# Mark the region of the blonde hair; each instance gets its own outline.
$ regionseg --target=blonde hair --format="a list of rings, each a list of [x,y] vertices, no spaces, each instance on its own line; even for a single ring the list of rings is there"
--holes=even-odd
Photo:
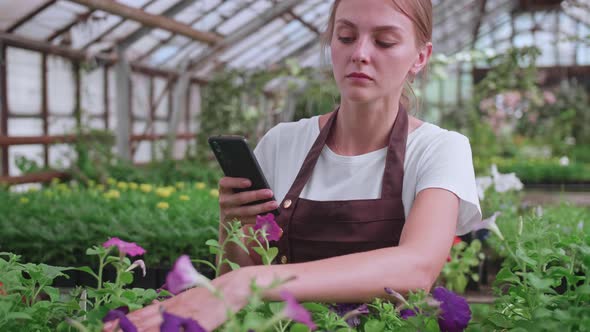
[[[413,23],[417,47],[421,47],[432,40],[433,20],[433,9],[431,0],[391,0],[396,10],[402,13],[409,18]],[[327,53],[327,48],[331,43],[334,30],[336,12],[341,0],[335,0],[331,9],[327,27],[322,36],[321,42],[322,46],[322,54],[324,57]],[[411,100],[418,101],[410,82],[406,80],[400,101],[407,111],[418,104]]]

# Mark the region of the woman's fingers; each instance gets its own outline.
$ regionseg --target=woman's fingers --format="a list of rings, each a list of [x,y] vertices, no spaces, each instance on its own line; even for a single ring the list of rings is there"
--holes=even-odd
[[[224,177],[219,180],[219,189],[220,193],[225,192],[232,193],[234,188],[243,189],[249,188],[251,186],[251,182],[249,179],[243,178]]]
[[[261,190],[247,191],[233,194],[228,194],[220,195],[219,201],[220,207],[225,208],[229,208],[246,204],[266,199],[273,197],[273,192],[269,189],[259,189]]]
[[[265,203],[254,205],[241,206],[237,207],[229,208],[225,210],[225,220],[230,220],[234,218],[240,219],[244,225],[249,222],[255,222],[255,218],[247,218],[254,216],[262,214],[268,213],[278,207],[278,203],[275,201],[271,201]]]

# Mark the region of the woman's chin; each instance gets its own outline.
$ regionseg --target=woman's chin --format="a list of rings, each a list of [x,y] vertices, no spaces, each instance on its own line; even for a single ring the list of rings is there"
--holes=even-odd
[[[376,98],[368,91],[360,91],[360,89],[354,89],[356,90],[351,90],[345,91],[347,92],[342,94],[343,98],[351,102],[356,103],[367,103],[372,101]]]

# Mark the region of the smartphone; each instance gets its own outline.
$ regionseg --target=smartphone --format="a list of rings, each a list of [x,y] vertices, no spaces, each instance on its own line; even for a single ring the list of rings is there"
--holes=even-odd
[[[241,136],[229,135],[223,135],[219,136],[212,136],[208,138],[208,142],[224,174],[229,177],[246,178],[250,180],[252,184],[250,188],[236,188],[233,192],[240,192],[252,190],[267,189],[271,189],[265,177],[253,152],[250,148],[245,138]],[[272,198],[249,203],[246,205],[253,205],[275,200],[274,195]],[[278,208],[272,211],[268,211],[276,216],[280,213]]]

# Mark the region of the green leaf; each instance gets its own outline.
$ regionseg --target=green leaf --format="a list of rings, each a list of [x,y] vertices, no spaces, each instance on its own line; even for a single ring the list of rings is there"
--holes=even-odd
[[[533,266],[537,266],[537,261],[531,258],[520,248],[518,248],[515,253],[516,257],[523,261],[529,265],[535,267]]]
[[[205,242],[205,245],[212,247],[214,247],[219,248],[220,246],[218,241],[214,239],[210,239]]]
[[[273,261],[278,254],[279,251],[277,247],[270,247],[268,251],[267,252],[269,262],[267,263],[269,264]]]
[[[51,302],[57,302],[60,298],[60,293],[58,288],[52,287],[47,286],[43,288],[43,290],[50,298]]]
[[[264,248],[256,246],[256,247],[251,248],[262,257],[264,257],[266,252],[266,250]]]
[[[137,298],[137,294],[131,290],[125,290],[121,295],[121,297],[128,299],[131,302],[135,302]]]
[[[24,312],[11,312],[7,314],[6,319],[7,320],[9,321],[15,319],[31,320],[32,318],[33,317]]]
[[[374,319],[367,321],[365,325],[364,326],[364,332],[381,332],[385,330],[385,322],[384,322],[377,320]]]
[[[284,308],[284,304],[281,302],[271,302],[273,303],[269,303],[269,308],[272,313],[275,314],[279,312]]]
[[[545,278],[541,278],[532,273],[527,273],[526,277],[530,284],[535,288],[539,290],[548,290],[553,284],[553,280]]]
[[[231,239],[230,242],[232,242],[236,244],[241,248],[245,251],[243,252],[249,253],[249,251],[247,247],[245,245],[241,240],[233,239]]]
[[[97,279],[98,279],[98,275],[94,273],[94,272],[90,267],[86,266],[81,266],[83,267],[72,268],[75,270],[76,270],[80,271],[85,272],[91,275]]]
[[[301,323],[296,323],[292,325],[289,331],[292,332],[307,332],[311,330],[305,325]]]
[[[132,283],[133,281],[133,274],[130,272],[121,272],[119,281],[120,280],[122,284],[126,285]]]
[[[247,312],[245,316],[243,321],[244,323],[243,324],[244,330],[250,329],[254,329],[257,327],[261,326],[266,320],[260,313],[254,312]]]
[[[504,267],[497,273],[496,278],[496,282],[507,282],[511,283],[520,284],[520,279],[513,273],[509,267]]]
[[[324,305],[318,303],[310,302],[306,302],[308,303],[303,303],[302,306],[310,312],[323,313],[331,311]]]
[[[226,259],[224,259],[224,263],[225,262],[229,265],[232,270],[238,270],[240,268],[239,264],[232,262]]]
[[[498,313],[494,313],[488,317],[488,321],[489,321],[495,325],[496,327],[505,328],[507,329],[512,327],[513,325],[512,321],[505,316],[501,314]]]

